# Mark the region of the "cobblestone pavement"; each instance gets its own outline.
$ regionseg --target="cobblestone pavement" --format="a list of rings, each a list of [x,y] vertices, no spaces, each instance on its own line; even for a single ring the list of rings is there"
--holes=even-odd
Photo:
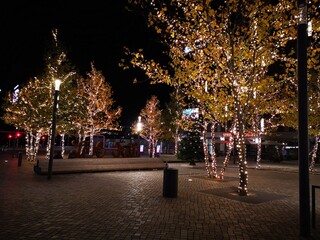
[[[0,156],[0,239],[8,240],[15,239],[120,239],[203,239],[262,239],[266,240],[275,239],[299,239],[299,184],[298,174],[293,171],[269,170],[265,171],[253,169],[249,169],[249,193],[247,197],[238,196],[235,192],[238,182],[238,175],[237,168],[232,166],[227,169],[224,180],[215,180],[206,177],[203,163],[198,163],[194,166],[184,163],[169,163],[169,167],[178,169],[178,196],[174,198],[163,197],[163,171],[158,170],[148,171],[127,171],[55,175],[48,181],[46,176],[36,175],[33,171],[33,165],[23,159],[22,166],[18,167],[17,158]],[[320,189],[316,192],[317,206],[317,220],[315,229],[311,228],[311,239],[320,239]],[[320,174],[310,174],[310,185],[315,184],[320,185]]]

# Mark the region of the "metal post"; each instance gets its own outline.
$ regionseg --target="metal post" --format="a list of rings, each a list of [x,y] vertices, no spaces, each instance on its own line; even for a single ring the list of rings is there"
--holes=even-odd
[[[138,120],[136,127],[136,130],[138,134],[138,142],[139,146],[138,144],[139,154],[139,158],[141,154],[140,149],[141,138],[140,136],[141,130],[142,132],[143,125],[141,121],[141,115],[140,117],[139,115]]]
[[[50,154],[48,168],[48,179],[51,179],[52,173],[53,160],[54,150],[55,138],[56,126],[56,122],[57,104],[59,92],[60,91],[56,89],[54,93],[54,99],[52,115],[52,124],[50,144]]]
[[[234,136],[233,141],[233,164],[236,164],[236,140]]]
[[[140,157],[141,156],[140,147],[141,142],[140,133],[138,133],[138,153],[139,151],[138,157]]]
[[[312,185],[312,227],[315,228],[315,187],[316,186]]]
[[[18,154],[18,166],[20,167],[22,163],[22,154],[20,151]]]
[[[300,215],[300,237],[310,237],[310,201],[309,178],[309,172],[308,153],[309,149],[308,126],[308,109],[307,78],[307,6],[305,0],[298,0],[299,21],[298,26],[297,56],[298,58],[298,111],[299,127],[298,125],[299,149],[298,155],[299,163],[299,193]]]

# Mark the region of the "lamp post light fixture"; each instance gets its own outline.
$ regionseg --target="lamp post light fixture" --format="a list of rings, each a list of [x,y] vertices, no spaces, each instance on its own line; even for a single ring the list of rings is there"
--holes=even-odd
[[[53,160],[54,150],[55,139],[56,125],[57,106],[59,93],[60,89],[61,80],[57,79],[56,81],[55,79],[55,85],[54,98],[52,114],[52,121],[50,145],[50,152],[48,168],[48,179],[51,179],[52,173]]]
[[[138,133],[141,132],[142,128],[141,116],[138,117],[138,122],[136,128],[136,129]]]

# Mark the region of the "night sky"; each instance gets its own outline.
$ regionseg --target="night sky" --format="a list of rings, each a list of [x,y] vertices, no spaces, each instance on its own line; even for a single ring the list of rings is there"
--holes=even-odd
[[[156,58],[163,49],[157,36],[153,33],[152,29],[148,29],[144,17],[136,12],[127,10],[124,6],[128,5],[127,0],[99,1],[95,0],[87,1],[54,1],[12,1],[1,6],[1,52],[0,57],[1,65],[1,97],[16,85],[20,84],[41,73],[44,69],[43,60],[48,44],[52,40],[51,29],[58,28],[58,37],[68,49],[68,58],[84,77],[91,69],[89,64],[93,61],[97,69],[102,71],[107,80],[111,85],[116,103],[123,108],[121,125],[130,125],[137,118],[140,111],[152,94],[157,95],[163,105],[168,99],[169,87],[164,85],[150,85],[147,79],[141,71],[135,70],[124,71],[118,66],[120,59],[125,57],[123,47],[126,46],[133,50],[141,48],[145,49],[149,55]],[[134,77],[145,82],[141,84],[133,84]]]

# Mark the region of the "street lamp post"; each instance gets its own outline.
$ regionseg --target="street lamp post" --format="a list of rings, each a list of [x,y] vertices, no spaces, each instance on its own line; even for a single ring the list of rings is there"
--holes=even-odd
[[[57,107],[59,92],[60,88],[61,80],[57,79],[56,81],[55,79],[55,87],[54,98],[52,114],[52,123],[50,145],[50,154],[48,168],[48,179],[51,179],[52,173],[53,160],[54,150],[55,139],[56,125],[56,121]]]
[[[140,148],[140,133],[142,129],[143,126],[141,120],[141,115],[140,117],[139,115],[138,120],[136,127],[136,130],[138,134],[138,141],[139,155],[139,157],[141,153]]]
[[[298,124],[299,150],[298,154],[299,164],[299,194],[300,216],[300,233],[301,237],[310,237],[310,201],[309,170],[308,153],[309,149],[308,126],[308,99],[307,88],[308,84],[307,77],[307,4],[305,0],[298,0],[297,3],[299,15],[298,29],[297,50],[298,67],[297,71],[298,83]]]

